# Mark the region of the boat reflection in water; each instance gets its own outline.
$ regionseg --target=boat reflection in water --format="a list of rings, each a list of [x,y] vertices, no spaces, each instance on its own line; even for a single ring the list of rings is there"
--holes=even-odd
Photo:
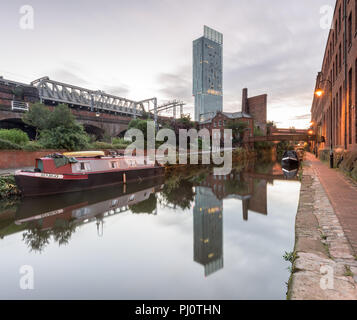
[[[287,180],[288,179],[292,179],[296,177],[299,169],[299,165],[297,164],[293,164],[295,165],[283,165],[282,168],[283,173]]]
[[[84,192],[38,198],[24,198],[16,211],[15,224],[24,228],[23,239],[30,249],[34,251],[42,251],[49,242],[51,236],[60,244],[67,244],[78,226],[95,221],[98,236],[103,236],[103,220],[123,212],[157,214],[158,203],[163,208],[167,207],[176,211],[193,209],[193,260],[204,267],[204,274],[206,278],[224,267],[223,244],[223,215],[225,199],[237,201],[237,205],[241,206],[242,220],[247,222],[250,214],[259,214],[263,216],[268,216],[267,195],[267,184],[274,184],[274,180],[286,180],[287,174],[278,163],[261,169],[234,170],[227,176],[215,176],[209,171],[203,172],[203,179],[182,178],[177,181],[177,176],[167,177],[157,177],[137,183],[131,183],[115,188],[111,187],[100,191],[94,190]],[[295,173],[288,178],[297,179]],[[178,183],[171,183],[170,179]]]
[[[52,230],[61,230],[65,232],[75,228],[76,226],[95,221],[97,222],[98,235],[102,235],[102,228],[100,231],[99,227],[103,222],[103,218],[118,214],[129,210],[134,213],[143,213],[156,214],[156,200],[155,193],[163,188],[164,177],[160,177],[147,180],[145,180],[140,183],[133,183],[124,185],[117,188],[104,188],[99,191],[93,190],[79,193],[51,196],[44,198],[24,198],[17,210],[15,218],[15,225],[21,225],[26,224],[26,227],[33,231],[35,230],[37,235],[41,235],[41,231]],[[28,231],[24,236],[25,241],[30,234]],[[29,246],[37,242],[29,241]]]

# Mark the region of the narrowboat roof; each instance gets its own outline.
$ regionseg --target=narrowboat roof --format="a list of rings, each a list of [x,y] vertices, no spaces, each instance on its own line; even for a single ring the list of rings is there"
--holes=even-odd
[[[80,151],[78,152],[67,152],[63,153],[64,156],[69,157],[92,157],[105,156],[105,153],[102,151]]]

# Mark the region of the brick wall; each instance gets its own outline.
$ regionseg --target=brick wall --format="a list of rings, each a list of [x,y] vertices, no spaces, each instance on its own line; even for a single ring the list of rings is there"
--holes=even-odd
[[[4,169],[17,168],[35,166],[35,159],[45,156],[52,153],[59,152],[63,152],[63,150],[60,151],[56,150],[49,150],[29,152],[30,151],[12,150],[0,150],[0,169]]]
[[[249,134],[244,136],[250,136],[248,135],[252,136],[254,132],[254,120],[251,118],[240,118],[234,119],[234,120],[226,116],[222,113],[218,112],[211,122],[204,124],[200,124],[200,129],[205,128],[207,128],[210,132],[211,137],[212,135],[212,130],[214,129],[218,130],[218,128],[221,132],[221,139],[225,138],[224,137],[224,130],[227,124],[231,121],[236,121],[236,122],[240,121],[248,123]]]
[[[319,88],[323,89],[325,94],[321,97],[314,97],[311,111],[312,115],[313,127],[319,136],[325,136],[325,143],[318,143],[317,147],[322,150],[329,147],[332,143],[333,148],[346,148],[350,150],[357,148],[357,114],[356,110],[357,102],[357,1],[347,1],[347,5],[346,12],[344,12],[344,0],[337,0],[332,23],[333,28],[330,31],[326,45],[321,71],[318,75],[316,81],[315,90]],[[330,97],[330,93],[331,87],[330,82],[332,85],[332,103]],[[343,40],[346,35],[346,41]]]
[[[264,133],[266,133],[267,113],[267,94],[263,94],[263,95],[256,96],[254,97],[248,98],[248,107],[249,113],[253,118],[255,122],[255,126],[260,128]]]

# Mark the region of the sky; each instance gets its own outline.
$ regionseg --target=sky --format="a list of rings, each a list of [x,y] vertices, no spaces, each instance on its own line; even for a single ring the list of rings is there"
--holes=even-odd
[[[224,34],[223,53],[223,70],[224,112],[236,112],[241,110],[241,91],[247,86],[249,96],[268,93],[268,119],[276,122],[279,127],[307,128],[310,121],[310,112],[316,76],[321,67],[329,29],[320,24],[331,16],[336,0],[130,0],[64,0],[60,1],[36,0],[3,0],[0,4],[0,32],[1,38],[0,63],[0,77],[27,83],[47,75],[51,79],[106,92],[138,101],[156,96],[160,102],[175,99],[183,100],[186,104],[184,112],[193,115],[194,105],[192,94],[192,41],[203,35],[203,24]],[[33,28],[23,29],[23,22],[29,11],[20,11],[24,4],[33,7]],[[330,15],[323,7],[330,6]]]

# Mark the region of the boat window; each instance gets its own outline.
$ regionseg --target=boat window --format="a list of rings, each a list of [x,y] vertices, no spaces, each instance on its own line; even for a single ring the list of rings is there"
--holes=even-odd
[[[37,159],[37,167],[40,171],[41,173],[43,170],[43,161],[39,159],[38,161]]]
[[[115,160],[114,162],[111,162],[111,168],[118,168],[118,164]]]
[[[90,164],[86,162],[80,162],[79,165],[79,171],[90,171]]]

